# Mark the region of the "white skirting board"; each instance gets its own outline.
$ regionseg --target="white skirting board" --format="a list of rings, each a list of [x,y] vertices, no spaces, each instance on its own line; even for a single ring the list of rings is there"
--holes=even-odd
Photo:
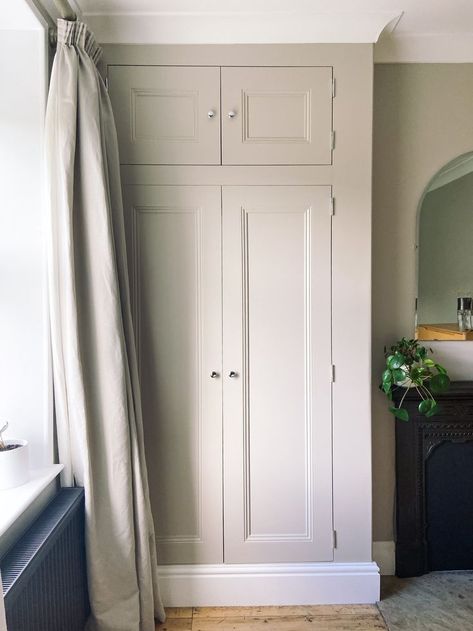
[[[159,582],[164,605],[170,607],[201,606],[243,606],[333,604],[359,604],[374,603],[379,600],[380,578],[379,569],[375,562],[360,563],[261,564],[181,565],[163,566],[159,568]]]
[[[381,575],[395,575],[395,545],[394,541],[375,541],[373,544],[373,549],[372,551],[373,559],[377,564],[379,566]]]

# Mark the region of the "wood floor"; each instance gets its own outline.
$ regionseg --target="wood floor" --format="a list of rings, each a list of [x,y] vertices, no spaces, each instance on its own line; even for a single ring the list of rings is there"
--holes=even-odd
[[[167,621],[156,626],[156,631],[353,631],[386,631],[387,627],[376,605],[335,605],[331,606],[319,605],[320,606],[266,607],[167,608]]]

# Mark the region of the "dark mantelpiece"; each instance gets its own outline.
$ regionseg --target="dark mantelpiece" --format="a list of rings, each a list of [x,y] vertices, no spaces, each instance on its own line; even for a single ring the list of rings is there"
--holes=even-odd
[[[403,405],[409,410],[409,422],[396,421],[396,573],[399,577],[418,576],[436,568],[432,566],[432,556],[429,552],[427,513],[428,507],[426,476],[427,462],[437,448],[446,443],[465,443],[473,440],[473,381],[452,382],[449,392],[436,397],[440,408],[439,413],[430,418],[420,415],[418,411],[419,396],[414,388],[408,392]],[[469,529],[473,533],[473,512],[461,502],[458,509],[463,511],[462,519],[468,514],[470,522]],[[473,461],[466,479],[473,490]],[[395,397],[404,394],[404,390],[395,392]],[[467,502],[473,494],[469,491]],[[434,492],[429,486],[429,495]]]

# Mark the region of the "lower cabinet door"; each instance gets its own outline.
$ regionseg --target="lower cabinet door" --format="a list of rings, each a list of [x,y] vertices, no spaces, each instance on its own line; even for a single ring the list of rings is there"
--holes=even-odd
[[[333,561],[331,405],[331,238],[330,187],[322,186],[223,187],[224,378],[224,559],[228,563]]]
[[[124,191],[129,263],[143,405],[145,443],[152,507],[157,533],[158,559],[160,563],[218,563],[223,561],[222,506],[222,394],[221,257],[221,187],[126,186]]]

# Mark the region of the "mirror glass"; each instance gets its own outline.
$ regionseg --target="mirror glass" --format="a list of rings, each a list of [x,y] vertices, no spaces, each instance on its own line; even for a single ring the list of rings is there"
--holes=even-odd
[[[423,340],[473,340],[473,317],[472,313],[473,281],[473,152],[460,156],[443,167],[431,181],[423,197],[419,214],[418,237],[418,282],[416,328],[416,338]]]

